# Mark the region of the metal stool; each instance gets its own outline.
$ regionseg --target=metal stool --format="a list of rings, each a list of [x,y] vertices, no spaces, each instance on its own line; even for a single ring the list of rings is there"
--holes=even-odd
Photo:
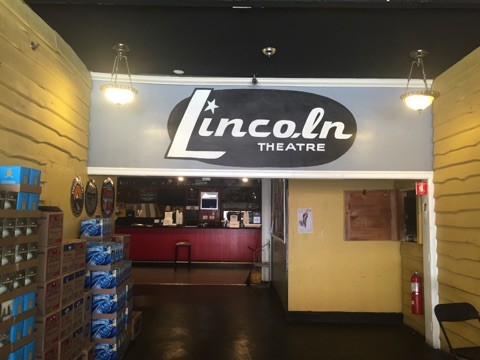
[[[177,242],[175,246],[175,251],[174,268],[175,272],[177,268],[178,252],[178,251],[180,247],[184,247],[187,248],[188,254],[188,269],[190,272],[191,264],[191,244],[192,243],[183,241],[184,242]]]

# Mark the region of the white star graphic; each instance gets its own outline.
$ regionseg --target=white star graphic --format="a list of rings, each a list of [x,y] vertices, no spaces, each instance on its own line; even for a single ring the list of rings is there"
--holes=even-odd
[[[220,107],[215,104],[215,99],[212,101],[207,101],[208,104],[204,111],[209,111],[209,110],[214,114],[215,109]]]

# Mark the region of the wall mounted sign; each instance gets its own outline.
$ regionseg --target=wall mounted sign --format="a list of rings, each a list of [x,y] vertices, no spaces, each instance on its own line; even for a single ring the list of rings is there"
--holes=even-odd
[[[81,179],[78,175],[73,181],[70,193],[70,201],[72,212],[74,216],[79,216],[82,212],[84,205],[84,189],[83,184]]]
[[[428,183],[425,181],[415,182],[416,195],[420,196],[421,195],[427,195],[428,193]]]
[[[195,89],[191,97],[183,100],[177,104],[170,114],[168,122],[168,131],[171,142],[165,158],[194,159],[208,163],[227,166],[252,167],[299,167],[320,165],[334,161],[346,153],[354,143],[357,130],[356,120],[351,112],[343,105],[327,97],[305,92],[281,90],[236,89],[231,90]]]
[[[105,217],[110,217],[112,214],[114,209],[115,195],[114,186],[113,182],[110,178],[106,178],[108,179],[105,179],[102,186],[101,197],[101,205],[102,215]]]
[[[87,183],[85,187],[85,209],[88,216],[93,216],[96,210],[98,201],[98,190],[95,181],[96,180],[90,179]]]

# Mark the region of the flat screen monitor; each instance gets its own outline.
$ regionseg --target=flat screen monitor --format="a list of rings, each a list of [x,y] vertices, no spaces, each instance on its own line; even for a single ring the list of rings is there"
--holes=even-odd
[[[200,207],[201,210],[217,210],[218,208],[218,192],[201,192]]]

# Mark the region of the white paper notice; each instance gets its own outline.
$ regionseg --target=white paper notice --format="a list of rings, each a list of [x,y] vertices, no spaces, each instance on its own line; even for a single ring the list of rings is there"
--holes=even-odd
[[[163,225],[165,226],[169,226],[173,225],[173,213],[171,212],[165,212],[165,217],[163,221]]]
[[[312,210],[311,208],[301,208],[303,209],[298,209],[297,212],[298,233],[313,233]]]

